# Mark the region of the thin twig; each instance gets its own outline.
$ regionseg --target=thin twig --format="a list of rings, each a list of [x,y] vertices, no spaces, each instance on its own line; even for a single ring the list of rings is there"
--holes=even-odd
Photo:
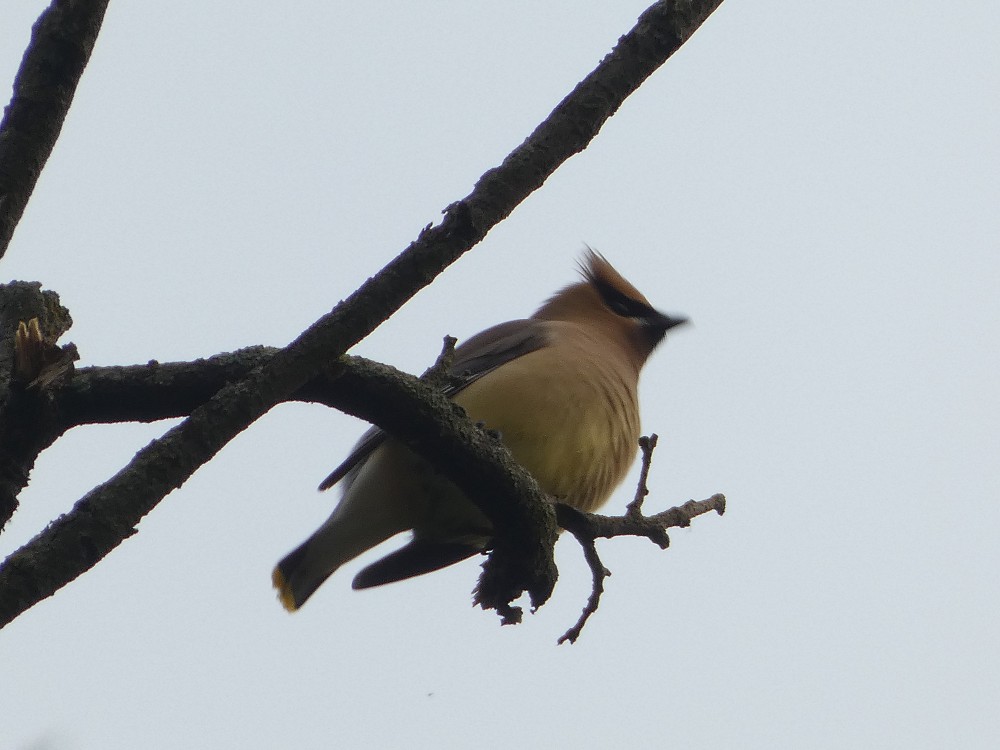
[[[665,550],[670,545],[666,528],[689,526],[693,518],[715,510],[720,515],[725,513],[726,501],[722,494],[716,494],[703,501],[691,501],[651,516],[627,513],[621,516],[604,516],[581,512],[562,504],[556,504],[557,524],[572,534],[580,544],[592,573],[593,585],[592,592],[577,623],[559,638],[559,643],[576,641],[589,617],[597,610],[604,588],[603,579],[611,574],[603,565],[596,550],[595,539],[600,538],[609,538],[621,536],[645,536]]]
[[[642,457],[641,469],[634,499],[626,506],[626,515],[630,517],[641,517],[641,509],[644,499],[649,493],[647,482],[653,453],[658,441],[658,435],[654,433],[639,438],[639,445]]]
[[[570,529],[570,533],[573,534],[582,547],[585,559],[592,573],[592,592],[576,624],[560,637],[556,643],[561,644],[565,642],[575,643],[590,616],[598,610],[600,598],[604,591],[604,579],[611,575],[611,571],[604,566],[598,554],[594,538],[588,538],[577,531]]]
[[[443,338],[442,350],[433,365],[420,376],[421,380],[440,390],[444,390],[451,384],[453,377],[450,371],[455,357],[455,347],[458,340],[454,337],[446,334]]]
[[[642,465],[634,499],[627,507],[624,516],[604,516],[582,512],[563,504],[556,504],[556,515],[559,526],[572,534],[580,544],[592,573],[592,591],[577,623],[558,639],[558,643],[575,643],[590,616],[597,611],[604,588],[604,579],[611,575],[598,556],[595,539],[622,536],[645,536],[665,550],[670,543],[666,528],[689,526],[693,518],[714,510],[721,516],[725,511],[725,496],[717,494],[703,501],[692,501],[651,516],[644,516],[641,511],[643,500],[649,493],[647,482],[653,452],[657,442],[656,433],[639,439],[642,456]]]

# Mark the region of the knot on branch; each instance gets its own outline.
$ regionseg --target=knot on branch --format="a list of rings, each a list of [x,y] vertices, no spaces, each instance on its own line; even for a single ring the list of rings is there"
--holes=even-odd
[[[60,304],[59,297],[55,292],[43,290],[38,282],[15,282],[0,286],[0,379],[4,386],[9,383],[25,386],[43,387],[72,370],[72,362],[78,358],[75,346],[57,347],[56,342],[73,324],[67,309]]]
[[[73,370],[73,364],[79,357],[76,347],[71,343],[63,347],[57,346],[55,340],[43,335],[37,316],[26,321],[19,321],[15,335],[14,350],[14,360],[11,376],[12,383],[31,388],[42,390],[56,382],[69,376]]]

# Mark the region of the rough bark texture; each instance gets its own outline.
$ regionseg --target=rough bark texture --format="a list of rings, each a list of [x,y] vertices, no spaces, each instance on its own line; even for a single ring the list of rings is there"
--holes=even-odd
[[[50,291],[43,291],[37,282],[12,282],[0,287],[0,530],[16,511],[18,494],[26,485],[37,455],[60,435],[50,389],[24,381],[23,374],[17,372],[18,355],[17,332],[20,323],[37,319],[41,338],[40,347],[56,348],[54,343],[72,324],[68,311],[59,302],[58,295]]]
[[[57,140],[80,78],[93,50],[109,0],[54,0],[33,26],[31,41],[14,81],[13,95],[0,124],[0,258],[4,254],[41,172]]]

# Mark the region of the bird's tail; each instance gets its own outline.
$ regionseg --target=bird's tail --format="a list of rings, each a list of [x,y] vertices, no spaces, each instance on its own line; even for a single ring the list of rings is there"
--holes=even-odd
[[[300,608],[305,602],[334,571],[338,565],[317,566],[310,558],[309,549],[311,538],[291,552],[278,563],[272,572],[272,583],[278,594],[279,601],[288,612],[293,612]]]
[[[272,572],[272,582],[278,593],[279,600],[286,610],[293,612],[301,607],[309,598],[340,566],[412,525],[409,520],[396,518],[391,507],[387,508],[377,503],[369,503],[360,510],[348,502],[342,502],[328,520],[310,537],[281,560]]]

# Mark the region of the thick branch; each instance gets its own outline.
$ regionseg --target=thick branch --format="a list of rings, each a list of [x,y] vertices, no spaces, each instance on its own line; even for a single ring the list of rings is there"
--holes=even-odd
[[[499,492],[495,498],[483,493],[498,480],[491,474],[498,467],[507,473],[516,470],[507,453],[455,411],[454,405],[435,392],[427,393],[414,377],[360,357],[344,357],[340,360],[341,374],[336,378],[320,377],[292,395],[292,399],[325,404],[379,425],[394,434],[442,470],[454,473],[459,466],[465,479],[457,478],[471,497],[480,499],[484,510],[498,527],[505,523],[507,497]],[[254,347],[200,361],[111,368],[82,368],[59,394],[60,413],[80,419],[113,415],[113,421],[145,420],[184,415],[228,380],[240,378],[272,357],[278,349]],[[597,610],[607,571],[600,561],[594,539],[626,535],[645,536],[664,548],[670,543],[665,529],[689,524],[692,518],[712,510],[723,513],[726,501],[721,494],[647,517],[641,514],[642,501],[648,493],[647,480],[657,435],[640,438],[643,459],[635,496],[622,517],[611,517],[581,513],[566,506],[557,506],[558,524],[572,533],[581,544],[594,578],[591,596],[578,622],[559,641],[575,642],[590,615]],[[424,374],[436,382],[446,379],[439,365]],[[507,615],[516,620],[517,610],[511,609]],[[512,529],[514,539],[521,536]]]
[[[442,394],[413,377],[374,362],[345,356],[335,366],[337,377],[322,376],[302,389],[299,398],[332,404],[346,412],[381,425],[444,471],[482,507],[498,529],[498,536],[510,537],[510,550],[480,587],[480,598],[484,606],[499,606],[520,595],[526,581],[541,604],[555,580],[555,568],[546,566],[555,538],[554,514],[532,478],[509,455],[496,438],[472,424],[460,409]],[[196,402],[231,377],[263,372],[283,351],[257,348],[199,363],[154,364],[132,368],[83,368],[56,401],[72,413],[97,394],[127,393],[134,405],[157,403],[172,405],[155,416],[180,416],[188,410],[201,411]],[[75,551],[72,564],[90,566],[104,544],[135,532],[117,519],[130,518],[132,498],[144,490],[147,465],[140,463],[114,477],[125,489],[99,499],[105,505],[99,519],[95,515],[91,493],[0,567],[0,590],[8,593],[7,585],[24,577],[26,567],[37,581],[33,560],[65,559],[67,551]],[[521,512],[511,502],[511,491],[517,499],[527,499]],[[185,461],[185,454],[175,451],[174,460]],[[115,388],[128,381],[130,388]],[[153,489],[166,493],[171,487]]]
[[[333,367],[334,374],[320,376],[291,395],[289,399],[322,403],[381,426],[452,478],[481,507],[498,531],[498,538],[510,537],[512,549],[481,582],[477,595],[483,606],[492,608],[519,595],[526,580],[541,605],[557,575],[548,553],[555,539],[554,513],[532,478],[513,459],[497,439],[471,423],[461,410],[432,386],[386,365],[346,355]],[[151,363],[143,366],[81,369],[57,394],[58,410],[68,426],[93,421],[146,421],[187,415],[228,381],[244,379],[253,369],[266,365],[280,350],[263,347],[252,348],[191,363]],[[519,497],[529,499],[520,510],[511,502],[511,487]],[[425,374],[435,382],[443,379],[437,367]],[[517,592],[508,591],[509,587],[522,584]]]
[[[456,474],[455,464],[468,465],[463,473],[478,495],[484,477],[495,479],[487,466],[476,466],[478,447],[463,451],[464,440],[488,447],[493,441],[455,415],[455,406],[411,375],[361,357],[345,356],[338,361],[336,377],[318,377],[289,396],[289,400],[324,404],[383,427],[435,464],[445,465],[450,474]],[[280,350],[269,347],[253,347],[195,362],[157,363],[124,367],[90,367],[77,370],[73,379],[55,394],[57,409],[66,427],[94,422],[145,421],[186,416],[226,383],[246,377],[253,369],[264,365]],[[636,496],[623,516],[610,517],[583,513],[560,505],[557,521],[562,528],[596,539],[625,535],[645,536],[665,549],[669,545],[666,528],[689,525],[691,518],[712,510],[724,512],[724,497],[717,495],[703,501],[696,501],[650,516],[641,515],[641,501],[648,492],[646,482],[657,435],[641,438],[643,460]],[[483,508],[491,516],[503,511],[496,506]],[[505,503],[507,498],[498,494],[497,499]]]
[[[291,394],[287,399],[325,404],[382,427],[433,463],[445,467],[455,482],[483,500],[484,510],[500,528],[512,524],[502,518],[510,498],[496,487],[505,485],[502,477],[524,471],[503,452],[497,451],[500,442],[468,421],[461,409],[434,388],[411,375],[365,358],[343,355],[332,369]],[[91,422],[146,421],[187,416],[228,382],[245,379],[254,369],[266,366],[281,350],[267,347],[254,347],[194,362],[154,363],[129,367],[91,367],[78,369],[71,381],[55,392],[56,408],[66,427]]]
[[[102,23],[108,0],[54,0],[34,24],[30,42],[14,81],[12,98],[0,123],[0,258],[4,254],[44,165],[52,152],[82,73],[89,59]]]
[[[292,395],[292,399],[325,404],[383,427],[443,471],[450,472],[498,527],[507,523],[507,497],[502,493],[489,494],[497,480],[494,471],[516,472],[519,468],[489,435],[471,425],[450,401],[408,374],[362,358],[344,356],[338,365],[339,378],[319,377]],[[238,379],[273,356],[278,349],[254,347],[200,361],[111,368],[82,368],[59,395],[60,412],[79,418],[104,416],[112,406],[115,420],[145,420],[184,415],[229,379]],[[559,525],[574,535],[582,547],[593,576],[592,593],[577,623],[559,641],[575,642],[591,614],[597,611],[605,577],[611,575],[601,562],[594,540],[619,536],[645,536],[665,549],[669,543],[667,528],[689,525],[692,518],[713,510],[721,514],[725,509],[725,498],[718,494],[704,501],[693,501],[651,516],[642,516],[642,502],[649,492],[647,482],[657,435],[640,438],[642,464],[635,496],[623,516],[613,517],[581,513],[567,506],[556,505]],[[438,385],[448,381],[440,362],[423,376]],[[514,621],[519,615],[515,607],[507,611],[502,605],[497,608]],[[518,531],[511,529],[512,538],[522,538]],[[446,361],[450,346],[442,357]]]
[[[58,424],[49,391],[23,381],[24,373],[18,372],[17,330],[26,321],[38,321],[32,328],[40,334],[43,356],[54,350],[71,359],[74,355],[71,345],[62,353],[53,344],[72,324],[67,310],[60,305],[58,295],[50,291],[43,291],[40,284],[33,282],[12,282],[0,287],[0,530],[16,511],[18,494],[26,485],[37,455],[54,441],[63,431]]]
[[[144,365],[116,366],[97,366],[78,368],[71,379],[54,393],[58,415],[62,431],[79,425],[130,422],[152,422],[164,419],[188,416],[196,408],[207,401],[227,384],[244,379],[255,369],[267,364],[280,350],[275,347],[255,346],[190,362],[161,363],[152,361]],[[321,399],[304,396],[297,400],[316,401]]]
[[[497,436],[472,424],[461,408],[429,385],[385,365],[361,359],[344,357],[341,362],[343,370],[328,392],[341,410],[378,424],[445,473],[489,517],[495,531],[492,551],[475,590],[475,602],[485,609],[496,609],[507,623],[519,620],[520,610],[509,604],[527,590],[533,607],[541,606],[550,596],[558,573],[551,553],[556,539],[555,513],[532,477],[512,458]],[[310,388],[323,389],[323,384],[312,384]]]
[[[239,350],[189,362],[160,363],[155,361],[142,365],[78,368],[71,379],[52,392],[61,432],[80,425],[128,422],[148,422],[187,416],[228,383],[244,379],[256,368],[266,365],[281,350],[275,347],[253,346]],[[290,395],[287,400],[324,404],[375,423],[380,405],[365,403],[393,398],[393,389],[379,390],[375,382],[363,382],[368,366],[381,367],[369,360],[345,355],[338,363],[344,367],[338,374],[321,375]],[[449,382],[447,375],[440,373],[436,365],[420,378],[435,386]],[[413,376],[399,371],[399,380],[412,380]]]

